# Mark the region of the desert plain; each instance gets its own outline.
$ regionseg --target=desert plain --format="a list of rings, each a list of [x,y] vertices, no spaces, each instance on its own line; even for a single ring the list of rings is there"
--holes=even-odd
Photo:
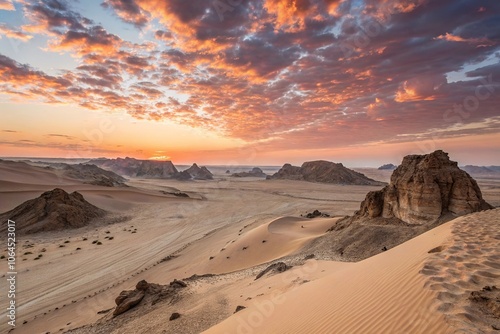
[[[54,188],[60,188],[68,192],[78,191],[88,202],[109,212],[85,227],[17,235],[17,319],[14,329],[7,325],[5,299],[2,298],[0,332],[23,333],[360,333],[493,333],[499,330],[500,320],[481,313],[481,306],[471,301],[470,293],[500,284],[500,176],[475,176],[484,199],[496,209],[466,215],[442,224],[399,245],[391,245],[377,254],[359,261],[350,261],[318,243],[339,220],[357,211],[368,192],[378,190],[381,186],[327,184],[292,180],[269,180],[254,177],[236,178],[223,173],[215,173],[213,180],[180,181],[176,180],[129,178],[124,187],[106,187],[88,184],[65,176],[56,170],[33,164],[14,162],[0,164],[0,212],[5,212]],[[186,285],[162,295],[146,295],[138,305],[116,317],[112,315],[116,298],[123,290],[133,290],[141,280],[160,286],[175,286],[175,279]],[[358,171],[377,181],[389,182],[392,171],[363,168]],[[273,270],[256,279],[270,264],[284,262],[286,271]],[[328,214],[312,219],[304,217],[315,210]],[[6,279],[2,276],[1,291],[6,291]],[[180,315],[176,320],[169,320],[173,313]],[[2,238],[2,251],[7,246]]]

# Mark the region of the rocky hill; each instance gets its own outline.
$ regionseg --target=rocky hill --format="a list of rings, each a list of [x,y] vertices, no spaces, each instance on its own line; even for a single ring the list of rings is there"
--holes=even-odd
[[[293,166],[290,164],[286,164],[275,174],[266,178],[271,179],[279,179],[300,180],[312,182],[332,183],[336,184],[357,185],[385,185],[385,183],[373,180],[367,177],[363,174],[344,167],[341,163],[336,163],[320,160],[318,161],[305,162],[301,167]]]
[[[195,162],[191,167],[184,171],[185,172],[186,172],[190,175],[192,179],[199,180],[209,180],[213,179],[213,175],[205,166],[199,167]]]
[[[255,167],[250,171],[246,172],[242,172],[234,173],[231,175],[234,177],[267,177],[267,174],[264,173],[261,168]]]
[[[63,164],[64,175],[71,178],[83,181],[86,183],[97,185],[110,187],[117,186],[123,186],[126,179],[119,175],[111,171],[105,170],[96,166],[92,164],[79,164],[75,165]]]
[[[12,210],[0,215],[0,221],[2,221],[1,229],[5,231],[7,218],[16,222],[16,231],[20,233],[32,233],[44,231],[59,230],[69,228],[76,228],[85,226],[92,220],[104,216],[107,212],[86,201],[80,193],[74,192],[70,194],[59,188],[55,188],[54,190],[43,193],[40,197],[26,201]]]
[[[127,158],[108,159],[104,158],[94,159],[89,162],[90,163],[109,170],[121,175],[133,177],[148,178],[172,178],[178,171],[171,161],[138,160],[133,158],[125,157]]]

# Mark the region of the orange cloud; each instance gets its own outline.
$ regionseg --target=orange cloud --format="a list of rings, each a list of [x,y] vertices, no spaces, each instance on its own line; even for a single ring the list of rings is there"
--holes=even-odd
[[[489,40],[486,38],[463,38],[460,36],[455,35],[448,33],[444,34],[437,37],[435,39],[448,41],[451,42],[463,42],[472,44],[476,44],[479,48],[480,47],[495,45],[495,43],[494,42]]]
[[[15,29],[6,25],[7,24],[0,24],[0,39],[1,39],[3,35],[9,38],[20,39],[18,40],[26,41],[30,40],[33,36],[27,34],[21,30]]]
[[[10,0],[0,0],[0,10],[12,11],[16,10],[15,9],[13,2]]]

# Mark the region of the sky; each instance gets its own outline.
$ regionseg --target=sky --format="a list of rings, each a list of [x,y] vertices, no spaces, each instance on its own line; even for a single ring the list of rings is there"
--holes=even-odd
[[[278,165],[323,159],[360,167],[400,162],[406,154],[425,154],[441,148],[462,165],[500,165],[500,0],[103,0],[50,0],[30,1],[0,0],[0,156],[81,158],[126,156],[144,159],[171,160],[177,164]]]

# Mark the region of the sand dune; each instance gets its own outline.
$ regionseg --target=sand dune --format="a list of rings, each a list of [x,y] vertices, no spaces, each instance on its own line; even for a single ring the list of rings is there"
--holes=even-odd
[[[400,246],[312,282],[302,285],[285,293],[274,301],[265,299],[254,305],[266,305],[267,309],[263,306],[251,306],[204,333],[362,333],[452,333],[442,314],[437,312],[436,294],[430,290],[424,289],[425,277],[419,274],[422,263],[428,255],[428,251],[446,241],[451,235],[450,225],[447,224],[418,237]]]
[[[228,242],[213,258],[207,268],[209,273],[224,273],[248,268],[280,258],[289,255],[303,247],[305,243],[321,235],[325,234],[326,230],[333,225],[338,218],[320,219],[310,219],[294,217],[282,217],[248,231],[248,228],[241,229],[237,237]]]

